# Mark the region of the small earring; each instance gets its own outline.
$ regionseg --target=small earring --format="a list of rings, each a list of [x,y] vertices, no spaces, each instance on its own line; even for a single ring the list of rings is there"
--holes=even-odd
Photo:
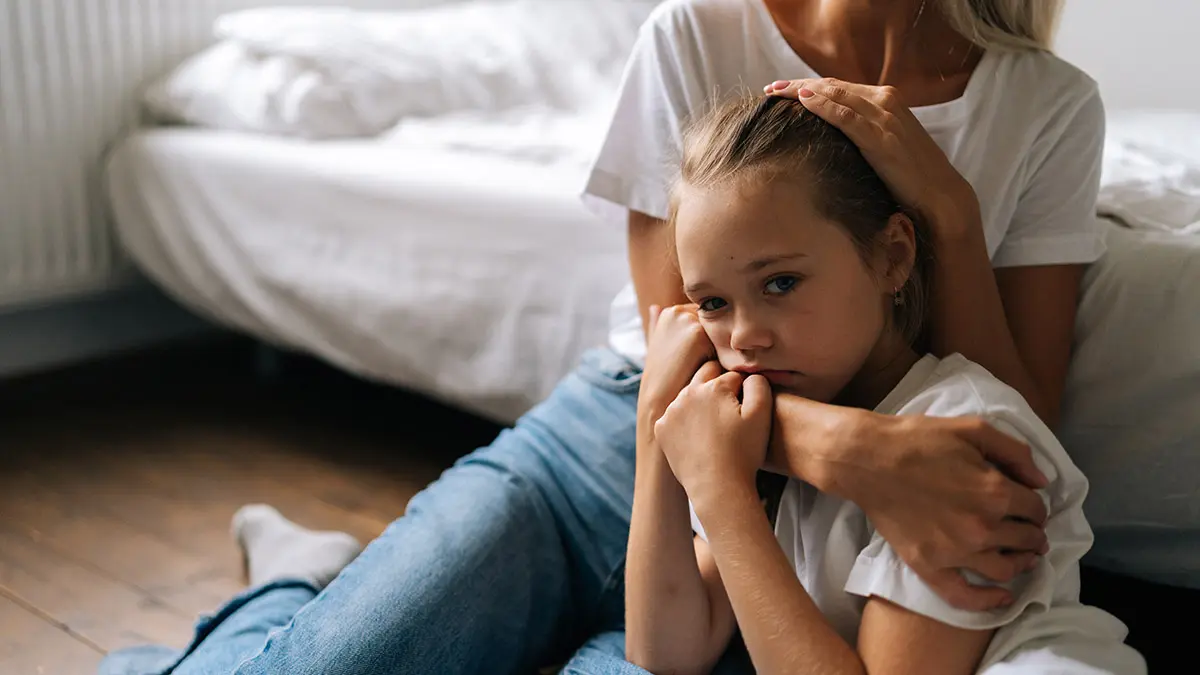
[[[894,306],[900,306],[904,305],[904,300],[901,294],[901,290],[898,286],[894,291]]]

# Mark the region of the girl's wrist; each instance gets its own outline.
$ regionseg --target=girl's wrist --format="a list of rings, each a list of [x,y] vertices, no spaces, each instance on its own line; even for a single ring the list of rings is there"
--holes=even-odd
[[[692,506],[697,516],[710,534],[720,530],[720,524],[728,519],[732,522],[739,522],[749,515],[758,514],[765,515],[754,481],[726,480],[714,481],[706,486],[693,489],[689,494]]]

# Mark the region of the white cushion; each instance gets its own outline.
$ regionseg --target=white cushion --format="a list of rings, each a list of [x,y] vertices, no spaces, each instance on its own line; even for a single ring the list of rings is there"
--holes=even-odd
[[[1076,345],[1068,378],[1059,435],[1067,450],[1092,483],[1085,510],[1096,533],[1096,544],[1087,561],[1107,569],[1161,582],[1200,587],[1200,236],[1140,231],[1109,224],[1108,253],[1087,271],[1076,326]]]

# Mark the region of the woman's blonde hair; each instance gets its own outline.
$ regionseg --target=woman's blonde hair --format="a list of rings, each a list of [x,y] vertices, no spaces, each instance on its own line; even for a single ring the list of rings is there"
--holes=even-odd
[[[879,237],[894,214],[906,212],[854,144],[843,132],[805,108],[799,101],[777,96],[737,96],[718,102],[712,110],[689,125],[685,133],[679,178],[671,194],[669,224],[675,226],[682,186],[705,188],[745,179],[756,181],[798,180],[810,188],[817,212],[842,228],[853,242],[864,264],[869,264],[879,247]],[[920,343],[928,302],[933,260],[929,234],[925,223],[909,214],[915,229],[915,258],[906,283],[896,291],[899,302],[893,307],[892,323],[911,346]]]
[[[952,28],[983,49],[1019,49],[1051,51],[1057,26],[1064,4],[1064,0],[937,0],[939,10]]]

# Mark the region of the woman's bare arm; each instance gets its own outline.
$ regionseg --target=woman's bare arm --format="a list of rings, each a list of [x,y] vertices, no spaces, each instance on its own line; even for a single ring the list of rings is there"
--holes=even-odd
[[[636,211],[631,211],[628,220],[628,254],[632,279],[636,293],[643,327],[649,327],[649,307],[655,305],[662,307],[688,303],[679,269],[674,259],[673,234],[665,221]]]
[[[941,210],[933,211],[930,224],[935,238],[935,268],[930,319],[932,349],[939,357],[957,352],[988,369],[991,373],[1020,392],[1043,420],[1052,427],[1057,423],[1070,356],[1080,281],[1085,267],[1081,265],[1006,268],[994,271],[988,256],[977,202],[973,194],[958,197]]]

